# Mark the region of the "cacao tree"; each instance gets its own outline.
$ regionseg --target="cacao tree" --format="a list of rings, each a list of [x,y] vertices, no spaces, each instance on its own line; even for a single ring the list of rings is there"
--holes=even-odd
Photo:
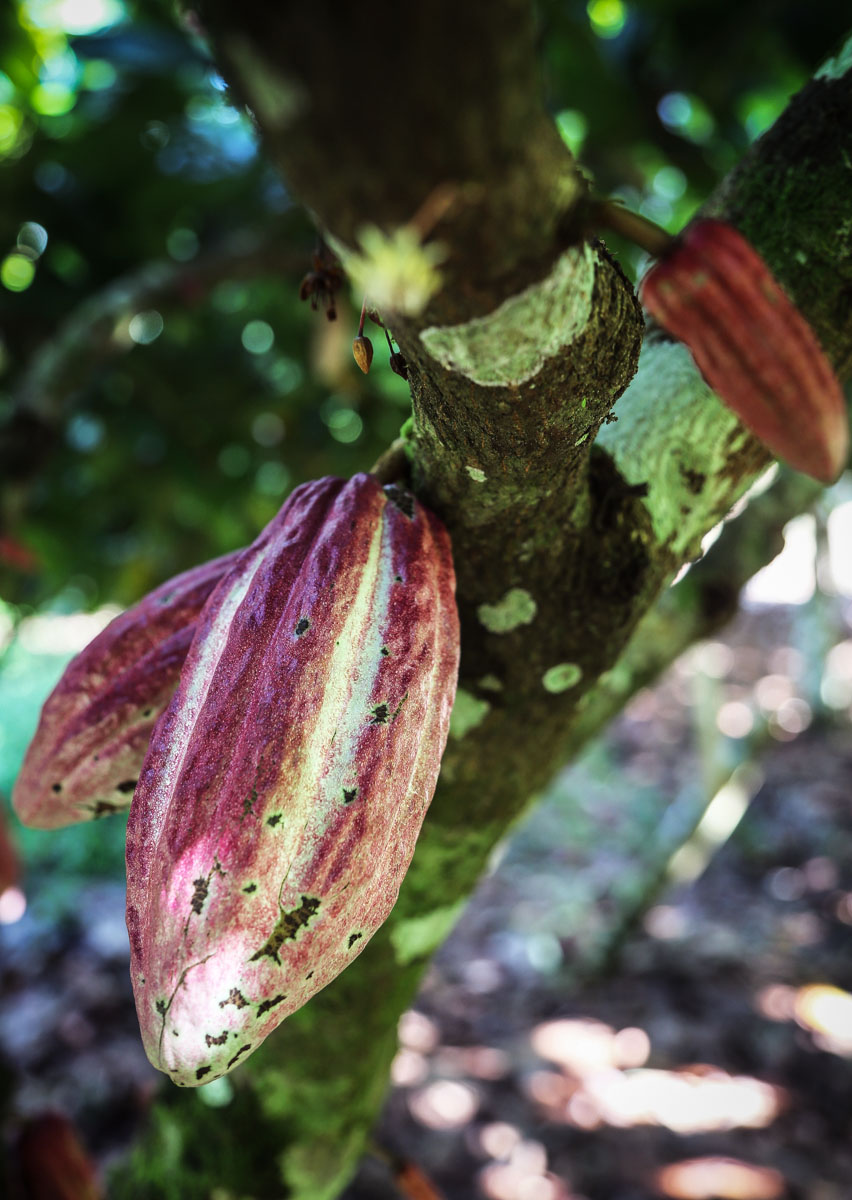
[[[250,110],[267,157],[326,239],[305,296],[333,302],[338,259],[356,291],[378,310],[411,393],[411,419],[375,469],[384,480],[404,483],[445,525],[452,543],[461,631],[459,689],[437,789],[393,911],[357,960],[287,1020],[237,1072],[237,1095],[275,1151],[282,1193],[299,1200],[334,1200],[353,1173],[384,1095],[399,1015],[411,1001],[430,955],[449,933],[492,850],[530,800],[644,683],[735,611],[740,587],[777,550],[783,523],[819,496],[819,485],[787,468],[674,589],[669,584],[683,564],[700,556],[702,539],[765,472],[772,455],[713,391],[683,344],[644,316],[633,286],[606,244],[614,218],[573,158],[543,98],[536,36],[551,11],[522,0],[477,4],[346,7],[325,0],[303,5],[207,0],[184,16],[184,36],[202,36],[235,102]],[[772,127],[706,192],[699,215],[738,229],[808,324],[841,386],[852,375],[852,58],[847,40],[788,103]],[[28,472],[36,471],[39,439],[50,454],[49,408],[92,363],[81,352],[115,311],[115,297],[103,294],[78,326],[66,325],[64,351],[23,368],[7,433],[13,450],[26,434]],[[824,418],[818,385],[811,402],[782,414],[790,446]],[[745,317],[754,277],[743,265],[720,318],[734,328]],[[737,369],[740,377],[773,367],[765,328]],[[186,284],[162,273],[134,281],[140,300]],[[228,247],[231,263],[275,259],[268,246]],[[116,1193],[134,1195],[135,1162]],[[808,374],[808,347],[788,369]],[[355,357],[369,367],[361,327]],[[254,537],[242,530],[223,551]],[[791,336],[779,309],[779,340]],[[282,275],[291,268],[278,242]],[[203,263],[193,282],[206,287]]]

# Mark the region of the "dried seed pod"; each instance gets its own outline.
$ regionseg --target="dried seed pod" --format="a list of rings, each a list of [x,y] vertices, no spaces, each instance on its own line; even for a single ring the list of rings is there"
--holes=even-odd
[[[353,341],[353,355],[357,364],[363,373],[367,374],[370,368],[373,356],[373,348],[371,340],[367,336],[359,335]]]
[[[349,482],[326,478],[296,489],[260,540],[243,553],[206,604],[173,700],[156,727],[132,805],[127,836],[128,917],[132,978],[145,1048],[152,1062],[182,1086],[196,1086],[226,1073],[253,1051],[274,1028],[349,964],[387,917],[394,903],[436,782],[454,696],[458,661],[458,628],[449,540],[440,522],[407,493],[360,474]]]
[[[103,1193],[97,1182],[94,1166],[80,1142],[75,1130],[67,1118],[57,1113],[46,1113],[28,1120],[19,1134],[16,1157],[24,1197],[28,1200],[99,1200]]]
[[[847,462],[849,438],[846,408],[840,385],[811,327],[793,304],[757,253],[734,227],[715,219],[703,219],[688,227],[667,254],[647,273],[640,286],[641,301],[661,326],[687,345],[706,380],[749,430],[775,454],[796,468],[826,483],[834,480]]]
[[[13,805],[22,823],[47,830],[129,808],[152,728],[174,692],[197,619],[209,595],[236,558],[236,552],[192,569],[166,582],[116,618],[71,661],[43,707],[36,732],[29,747],[13,790]]]

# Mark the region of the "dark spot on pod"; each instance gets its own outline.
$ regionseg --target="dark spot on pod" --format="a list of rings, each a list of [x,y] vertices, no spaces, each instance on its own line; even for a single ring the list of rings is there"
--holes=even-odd
[[[209,1074],[212,1069],[211,1064],[203,1067],[199,1067],[196,1071],[196,1079],[201,1080],[205,1075]]]
[[[227,998],[219,1003],[219,1007],[223,1008],[229,1004],[233,1004],[238,1008],[246,1007],[249,1003],[238,989],[233,988],[230,992]]]
[[[351,949],[354,944],[363,936],[363,932],[357,932],[350,935],[348,941],[348,948]]]
[[[153,708],[146,708],[142,713],[142,718],[147,718],[151,716],[153,712]]]
[[[233,1066],[241,1055],[251,1049],[251,1044],[244,1044],[229,1061],[227,1065],[229,1069]]]
[[[258,885],[254,882],[247,885],[242,889],[245,894],[250,894],[256,891]]]
[[[389,716],[389,708],[387,703],[383,702],[375,707],[371,713],[370,724],[383,724],[387,723]]]
[[[389,650],[387,646],[382,646],[380,652],[381,656],[386,657],[390,654]]]
[[[116,790],[123,794],[130,794],[134,791],[138,781],[138,779],[132,779],[130,780],[126,780],[116,785]]]
[[[52,790],[55,794],[61,792],[62,788],[62,783],[54,783],[52,786]]]
[[[400,583],[404,582],[403,578],[400,574],[395,576],[395,581]]]
[[[200,915],[202,911],[204,902],[208,894],[209,888],[209,879],[206,877],[201,877],[193,880],[194,892],[191,901],[191,909],[196,915]]]
[[[305,977],[306,981],[307,980],[311,979],[314,974],[314,970],[309,971]]]
[[[300,907],[289,911],[282,912],[271,935],[260,949],[248,961],[256,961],[267,955],[280,965],[281,961],[278,952],[284,941],[295,939],[300,929],[308,924],[319,908],[321,903],[319,899],[302,895]]]
[[[223,1045],[226,1043],[228,1036],[228,1031],[226,1030],[219,1035],[215,1036],[208,1034],[205,1035],[205,1041],[208,1047],[215,1045]]]
[[[280,812],[269,817],[266,822],[268,826],[273,827],[277,826],[280,822],[282,818],[282,814]]]
[[[162,1015],[164,1015],[167,1008],[165,1000],[160,999],[156,1001],[155,1006],[156,1011]]]
[[[345,804],[348,804],[352,802],[356,799],[358,792],[357,786],[352,788],[343,788],[343,799]]]
[[[91,809],[93,818],[99,818],[119,811],[123,811],[124,806],[111,803],[107,801],[98,801]]]
[[[298,637],[302,636],[310,627],[310,622],[308,618],[302,617],[295,626],[295,635]]]
[[[100,755],[96,752],[93,756],[93,761],[99,761]]]
[[[278,994],[278,995],[259,1004],[256,1015],[261,1016],[286,999],[286,994]]]

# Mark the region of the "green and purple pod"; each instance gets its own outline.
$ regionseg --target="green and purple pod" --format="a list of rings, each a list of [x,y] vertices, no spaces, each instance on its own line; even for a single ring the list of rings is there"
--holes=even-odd
[[[436,784],[458,678],[459,636],[449,538],[440,522],[408,494],[360,474],[348,482],[327,478],[297,488],[258,540],[239,556],[204,608],[173,699],[154,730],[131,808],[127,839],[128,919],[132,979],[143,1038],[150,1060],[181,1086],[205,1084],[242,1063],[281,1021],[332,980],[357,956],[391,912]]]
[[[152,728],[172,696],[201,611],[209,595],[238,556],[236,552],[190,570],[161,585],[115,619],[71,661],[43,707],[36,731],[13,789],[13,805],[23,824],[48,830],[129,808]]]

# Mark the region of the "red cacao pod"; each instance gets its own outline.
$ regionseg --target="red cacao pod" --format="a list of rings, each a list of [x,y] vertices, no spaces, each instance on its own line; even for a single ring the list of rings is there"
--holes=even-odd
[[[24,1200],[100,1200],[103,1193],[97,1182],[94,1167],[82,1146],[72,1125],[64,1116],[52,1112],[30,1119],[22,1130],[18,1140],[17,1157]]]
[[[131,809],[127,838],[128,920],[132,978],[143,1039],[151,1061],[183,1087],[207,1083],[242,1062],[282,1020],[333,979],[360,952],[391,911],[435,787],[455,691],[459,646],[449,539],[440,522],[409,495],[361,474],[348,482],[328,478],[297,488],[257,543],[245,550],[205,605],[175,696],[155,728]]]
[[[13,803],[19,818],[29,826],[50,829],[128,808],[152,728],[174,692],[199,614],[210,593],[236,558],[236,552],[180,574],[151,592],[138,604],[116,617],[68,666],[43,707],[36,732],[29,747],[13,791]]]
[[[687,345],[705,379],[740,420],[772,453],[798,469],[824,482],[832,482],[846,464],[849,445],[848,421],[844,397],[838,381],[811,327],[777,282],[756,250],[731,225],[715,219],[702,219],[687,228],[668,253],[649,271],[640,284],[640,300],[661,326]]]

